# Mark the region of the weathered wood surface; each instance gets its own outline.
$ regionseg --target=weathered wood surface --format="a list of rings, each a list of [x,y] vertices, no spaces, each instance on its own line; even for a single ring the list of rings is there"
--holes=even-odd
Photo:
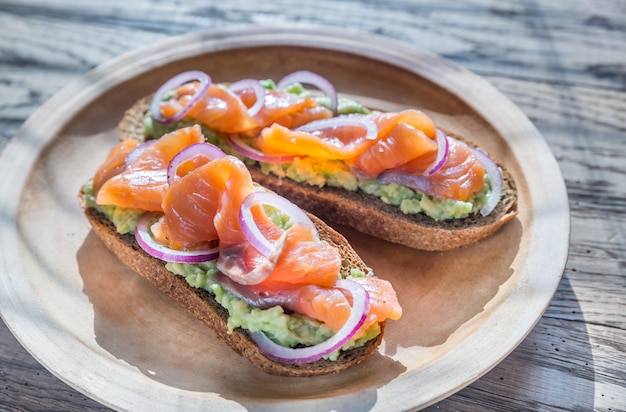
[[[563,279],[547,312],[525,341],[496,368],[468,387],[431,407],[435,410],[626,410],[626,139],[626,3],[619,0],[560,2],[541,0],[503,2],[492,0],[468,0],[453,2],[399,0],[384,2],[319,0],[311,3],[280,0],[269,2],[231,1],[227,2],[138,0],[134,1],[0,0],[0,150],[7,143],[27,117],[63,86],[94,67],[121,54],[170,36],[247,23],[308,23],[347,27],[411,42],[461,64],[489,80],[524,111],[542,133],[560,164],[567,187],[572,214],[570,253]],[[107,410],[103,406],[68,387],[37,363],[15,339],[4,325],[0,323],[0,409],[23,411],[48,410]]]

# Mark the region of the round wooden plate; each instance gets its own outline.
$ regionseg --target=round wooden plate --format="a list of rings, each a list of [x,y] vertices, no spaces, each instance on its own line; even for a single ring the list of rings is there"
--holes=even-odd
[[[1,220],[0,309],[5,323],[39,362],[72,387],[106,405],[121,410],[269,409],[274,410],[395,410],[424,407],[459,390],[486,373],[518,345],[542,316],[561,278],[568,249],[569,217],[565,187],[558,166],[542,137],[519,109],[481,78],[436,55],[390,39],[327,28],[269,28],[253,26],[176,38],[123,56],[97,68],[63,89],[31,116],[3,152],[0,161]],[[422,252],[395,245],[340,228],[376,273],[394,284],[405,313],[400,321],[389,323],[381,350],[361,365],[339,374],[313,378],[285,378],[266,375],[226,348],[188,314],[118,262],[92,234],[77,202],[78,191],[117,141],[116,126],[126,108],[174,74],[189,69],[203,69],[219,83],[248,77],[277,79],[294,70],[309,69],[329,78],[342,93],[353,95],[381,109],[421,108],[443,127],[471,138],[503,161],[512,172],[519,188],[519,216],[493,237],[474,246],[450,252]]]

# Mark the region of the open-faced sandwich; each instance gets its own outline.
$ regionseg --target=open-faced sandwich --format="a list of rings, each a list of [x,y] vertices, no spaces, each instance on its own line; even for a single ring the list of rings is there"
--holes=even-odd
[[[191,70],[174,77],[129,109],[120,124],[121,139],[127,140],[150,141],[183,126],[200,123],[208,140],[226,152],[243,160],[255,181],[280,194],[326,221],[345,225],[378,238],[423,250],[447,250],[471,244],[492,234],[518,213],[514,181],[505,167],[477,147],[467,138],[443,131],[423,112],[413,109],[390,113],[373,110],[351,99],[339,98],[331,83],[319,75],[306,71],[292,73],[278,82],[247,79],[227,84],[215,84],[206,73]],[[302,85],[313,85],[324,92],[322,96],[315,96]]]
[[[361,362],[374,352],[381,342],[386,321],[399,319],[402,311],[390,282],[377,278],[343,237],[316,217],[302,210],[284,198],[255,183],[243,162],[207,142],[199,125],[180,128],[150,141],[124,140],[113,148],[80,193],[83,209],[94,231],[120,260],[178,302],[238,353],[268,373],[289,376],[312,376],[337,372]]]

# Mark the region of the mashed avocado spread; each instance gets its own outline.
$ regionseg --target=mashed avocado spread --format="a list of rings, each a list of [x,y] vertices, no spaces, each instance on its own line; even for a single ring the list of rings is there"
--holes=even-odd
[[[438,221],[464,218],[479,211],[487,202],[491,191],[490,179],[485,173],[485,183],[482,189],[474,194],[466,201],[437,198],[395,183],[381,184],[374,180],[360,180],[343,161],[296,157],[292,163],[270,163],[256,162],[244,158],[233,150],[230,146],[213,131],[202,125],[202,130],[208,142],[218,146],[228,154],[234,155],[249,164],[257,163],[265,174],[272,174],[279,177],[286,177],[298,182],[320,187],[328,185],[351,191],[359,190],[379,198],[385,203],[396,206],[405,214],[415,214],[422,213]],[[145,135],[157,138],[176,129],[194,124],[192,120],[184,119],[176,123],[165,125],[157,124],[149,114],[145,117],[144,128]],[[337,110],[339,114],[367,114],[371,111],[355,100],[339,97]],[[289,93],[300,96],[306,96],[310,94],[300,83],[295,83],[284,89]],[[262,80],[263,87],[275,90],[276,86],[272,80]],[[329,106],[329,97],[314,97],[322,105]]]
[[[262,331],[271,339],[282,346],[313,345],[320,343],[330,338],[334,333],[333,329],[321,322],[304,315],[285,312],[281,306],[276,306],[266,309],[255,308],[225,289],[213,280],[213,275],[217,272],[216,260],[198,264],[167,263],[166,268],[171,272],[184,278],[190,286],[206,290],[214,296],[217,302],[229,312],[228,325],[229,333],[239,327],[253,332]],[[95,208],[104,214],[115,226],[120,234],[132,233],[143,211],[107,205],[107,206],[96,205],[91,180],[83,187],[85,206]],[[340,349],[326,356],[325,359],[336,360],[341,350],[347,350],[361,346],[366,342],[376,337],[381,332],[379,324],[375,323],[358,339],[349,341]],[[292,219],[275,208],[266,207],[266,212],[273,223],[282,228],[289,228],[293,223]],[[373,275],[353,267],[348,278],[353,278]]]

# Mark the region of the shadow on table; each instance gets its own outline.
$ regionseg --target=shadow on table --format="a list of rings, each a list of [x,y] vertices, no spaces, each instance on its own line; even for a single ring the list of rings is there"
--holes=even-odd
[[[563,276],[553,303],[544,316],[519,347],[491,371],[482,378],[460,392],[426,410],[461,410],[467,398],[480,398],[485,408],[496,410],[502,408],[503,403],[509,405],[518,405],[519,409],[528,410],[571,410],[590,411],[599,405],[594,405],[596,388],[595,383],[594,361],[588,331],[582,311],[567,274]],[[567,302],[565,309],[557,302]],[[505,392],[507,400],[498,395]],[[531,402],[528,399],[541,400]]]

